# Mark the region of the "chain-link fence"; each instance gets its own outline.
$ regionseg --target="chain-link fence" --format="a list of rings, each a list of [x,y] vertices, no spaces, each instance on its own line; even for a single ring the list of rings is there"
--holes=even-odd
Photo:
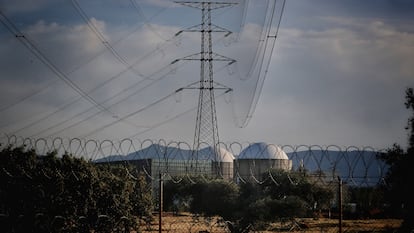
[[[4,201],[1,207],[0,220],[2,228],[9,232],[394,232],[402,222],[398,214],[388,212],[380,188],[387,185],[384,181],[388,166],[377,156],[385,151],[368,147],[310,146],[277,145],[260,143],[243,144],[239,143],[220,143],[218,152],[208,149],[195,153],[187,143],[146,140],[138,142],[128,139],[117,142],[111,141],[83,141],[79,139],[65,140],[58,138],[52,140],[40,139],[36,140],[13,137],[8,137],[2,144],[2,149],[23,147],[27,150],[33,150],[40,158],[53,151],[58,157],[68,153],[75,158],[81,158],[95,165],[122,165],[125,169],[120,173],[122,178],[135,182],[137,174],[144,174],[151,190],[153,202],[152,214],[143,216],[113,214],[109,211],[102,213],[97,212],[92,216],[83,216],[79,210],[51,215],[46,208],[30,212],[11,213]],[[33,188],[40,178],[52,183],[56,180],[63,180],[76,187],[85,174],[72,170],[53,171],[45,170],[38,164],[35,171],[31,171],[30,167],[15,169],[2,165],[2,183],[14,185],[28,181]],[[118,195],[112,189],[115,208],[127,208],[117,199]],[[2,196],[11,194],[4,184],[1,191]],[[239,197],[246,194],[246,186],[253,190],[250,196]],[[37,205],[37,203],[18,203],[24,205]],[[128,198],[128,205],[134,205]],[[221,183],[212,182],[219,179]],[[118,181],[113,178],[110,182]]]

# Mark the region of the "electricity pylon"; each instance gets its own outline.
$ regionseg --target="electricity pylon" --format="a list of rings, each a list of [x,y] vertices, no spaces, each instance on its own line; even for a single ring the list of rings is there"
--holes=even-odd
[[[193,148],[194,153],[193,157],[194,161],[198,159],[200,146],[210,146],[214,155],[217,156],[217,149],[219,141],[219,137],[214,94],[215,90],[221,89],[228,93],[232,89],[214,81],[213,68],[213,61],[220,61],[227,62],[231,65],[235,60],[213,52],[212,33],[220,32],[225,33],[224,37],[230,35],[232,32],[216,25],[212,24],[211,12],[218,9],[232,6],[238,3],[223,2],[215,1],[175,1],[176,3],[201,10],[201,23],[188,29],[177,32],[177,36],[183,32],[196,32],[201,34],[201,48],[200,53],[187,56],[177,60],[192,60],[200,62],[200,81],[182,89],[195,89],[199,90],[198,106],[196,120]],[[211,158],[217,161],[217,157]]]

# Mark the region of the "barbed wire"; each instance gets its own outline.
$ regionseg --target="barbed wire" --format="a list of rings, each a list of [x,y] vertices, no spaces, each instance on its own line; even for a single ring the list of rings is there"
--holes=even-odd
[[[163,179],[168,179],[177,182],[187,179],[193,182],[192,177],[197,176],[207,179],[217,177],[238,183],[252,181],[257,183],[272,182],[278,186],[280,182],[271,171],[275,169],[280,169],[288,171],[301,171],[306,172],[312,176],[316,182],[328,184],[336,182],[339,175],[344,182],[353,185],[374,185],[382,183],[388,167],[378,156],[387,150],[378,150],[368,146],[364,147],[358,147],[354,146],[342,147],[335,145],[324,146],[316,145],[282,145],[258,143],[242,143],[238,142],[226,143],[219,143],[220,152],[213,153],[206,143],[201,147],[203,152],[193,153],[193,146],[183,141],[171,141],[150,139],[140,140],[135,140],[128,138],[117,141],[111,140],[86,140],[78,138],[67,139],[63,138],[26,138],[13,135],[7,135],[1,138],[1,149],[5,147],[22,147],[27,150],[33,150],[40,156],[53,152],[60,156],[67,154],[96,163],[111,163],[128,165],[128,169],[135,169],[140,172],[144,172],[151,180],[157,180],[160,174],[164,174]],[[128,174],[132,177],[135,172],[127,170]],[[296,183],[293,179],[289,179],[292,185]]]

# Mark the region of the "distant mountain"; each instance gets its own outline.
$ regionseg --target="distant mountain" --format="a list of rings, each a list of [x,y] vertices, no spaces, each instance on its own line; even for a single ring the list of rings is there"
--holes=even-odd
[[[104,162],[127,161],[131,160],[148,159],[173,160],[189,160],[193,155],[193,150],[189,149],[183,149],[175,147],[164,146],[157,144],[153,144],[143,149],[130,153],[126,155],[113,155],[98,159],[93,162],[97,163]],[[197,155],[199,160],[205,160],[210,159],[211,155],[211,149],[209,146],[208,148],[204,148],[199,151]]]
[[[307,170],[311,172],[321,171],[327,175],[340,176],[345,182],[359,184],[364,182],[369,183],[376,183],[381,182],[382,177],[384,177],[389,167],[381,160],[377,158],[379,152],[373,151],[360,151],[356,150],[352,151],[315,150],[310,150],[308,151],[303,151],[288,153],[288,157],[292,160],[293,168],[298,169],[301,165]]]

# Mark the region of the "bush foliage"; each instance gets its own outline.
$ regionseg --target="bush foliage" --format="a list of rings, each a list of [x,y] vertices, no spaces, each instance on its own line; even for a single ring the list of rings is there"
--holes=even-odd
[[[210,180],[191,178],[192,182],[188,181],[183,181],[179,183],[170,182],[166,182],[164,190],[165,196],[164,208],[175,211],[179,210],[186,211],[206,216],[212,216],[216,215],[220,216],[227,222],[229,229],[233,232],[247,232],[245,230],[253,227],[257,229],[265,226],[272,221],[283,218],[306,217],[312,216],[315,211],[315,202],[319,208],[327,207],[334,196],[333,191],[314,182],[303,173],[297,172],[287,172],[280,170],[273,170],[271,175],[281,181],[279,185],[270,180],[261,184],[250,182],[237,184],[223,180]]]
[[[9,146],[0,151],[0,214],[2,214],[3,227],[16,231],[20,227],[26,227],[25,232],[40,230],[53,232],[53,228],[64,228],[79,232],[76,228],[82,225],[82,229],[89,229],[102,227],[104,221],[107,226],[116,226],[122,223],[133,227],[139,218],[151,216],[152,204],[151,188],[147,183],[143,175],[133,174],[123,165],[96,164],[81,158],[76,158],[68,154],[58,157],[55,152],[40,156],[35,151],[22,148],[13,148]]]

